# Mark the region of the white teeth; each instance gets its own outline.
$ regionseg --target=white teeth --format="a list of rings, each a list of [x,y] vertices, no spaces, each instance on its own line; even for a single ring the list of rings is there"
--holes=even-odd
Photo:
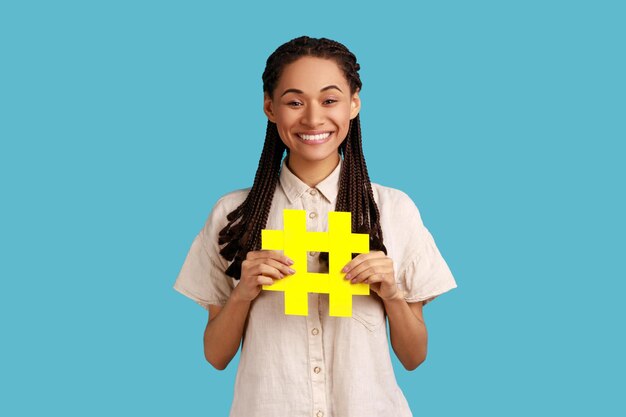
[[[298,134],[299,137],[304,140],[308,140],[313,141],[322,140],[327,138],[330,136],[330,132],[314,135]]]

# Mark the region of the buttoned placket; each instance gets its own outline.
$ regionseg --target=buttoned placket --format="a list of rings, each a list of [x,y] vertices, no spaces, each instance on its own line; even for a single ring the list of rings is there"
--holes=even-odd
[[[321,319],[320,312],[319,294],[314,293],[309,295],[309,314],[306,321],[309,352],[309,358],[310,376],[312,391],[312,415],[316,417],[327,416],[326,385],[326,370],[324,359]],[[323,231],[322,210],[322,204],[318,190],[313,188],[306,191],[302,196],[304,209],[307,211],[307,231]],[[310,271],[318,271],[318,252],[309,252],[307,262]]]

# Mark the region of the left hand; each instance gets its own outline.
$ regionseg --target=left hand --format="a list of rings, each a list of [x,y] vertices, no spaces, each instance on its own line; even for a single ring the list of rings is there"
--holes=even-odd
[[[371,289],[383,300],[389,300],[397,297],[401,294],[397,287],[392,259],[386,256],[384,252],[380,251],[375,251],[365,254],[360,254],[348,263],[341,271],[346,273],[345,279],[349,279],[353,284],[358,283],[364,283],[369,284]]]

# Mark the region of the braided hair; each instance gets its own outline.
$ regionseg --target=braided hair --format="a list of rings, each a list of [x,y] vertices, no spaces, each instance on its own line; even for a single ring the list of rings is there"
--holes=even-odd
[[[286,147],[279,136],[276,124],[268,121],[264,145],[252,188],[244,201],[237,208],[227,215],[228,224],[219,232],[218,244],[222,246],[220,253],[226,260],[232,261],[225,274],[239,280],[241,273],[241,265],[249,251],[259,250],[261,246],[261,231],[266,225],[279,175],[282,160]],[[379,210],[374,200],[372,188],[363,154],[359,115],[350,121],[349,131],[346,138],[339,147],[339,152],[343,157],[338,193],[335,210],[352,212],[352,231],[358,233],[368,233],[370,237],[370,249],[386,251],[383,241]],[[313,38],[302,36],[283,44],[267,58],[265,71],[262,76],[264,93],[271,97],[284,68],[302,57],[309,56],[334,60],[342,70],[350,86],[351,95],[360,90],[362,85],[358,72],[360,68],[355,56],[343,44],[324,38]],[[327,252],[319,256],[323,262],[328,263]]]

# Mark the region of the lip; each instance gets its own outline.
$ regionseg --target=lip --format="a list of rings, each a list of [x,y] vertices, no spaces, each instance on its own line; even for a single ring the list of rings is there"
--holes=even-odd
[[[304,132],[300,132],[295,134],[295,135],[300,142],[305,144],[314,145],[325,143],[329,141],[332,137],[334,132],[332,131],[308,131]],[[307,136],[306,140],[303,136]],[[317,136],[320,138],[313,138]]]

